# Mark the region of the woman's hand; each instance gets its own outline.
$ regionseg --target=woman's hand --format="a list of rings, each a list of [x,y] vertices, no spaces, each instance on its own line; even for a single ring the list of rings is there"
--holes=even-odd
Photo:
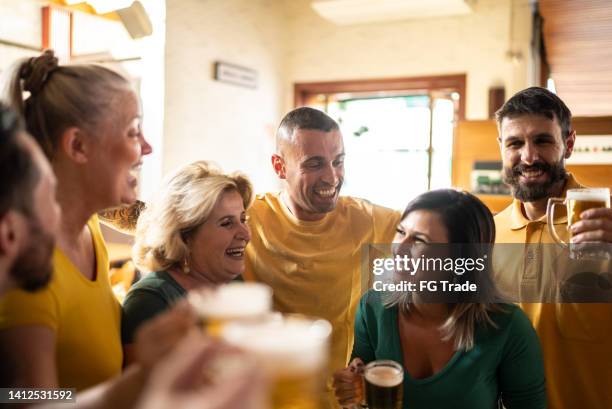
[[[364,363],[360,358],[356,358],[351,361],[348,367],[335,373],[333,377],[333,384],[336,397],[341,406],[346,407],[359,404],[363,401],[363,382],[362,378]]]

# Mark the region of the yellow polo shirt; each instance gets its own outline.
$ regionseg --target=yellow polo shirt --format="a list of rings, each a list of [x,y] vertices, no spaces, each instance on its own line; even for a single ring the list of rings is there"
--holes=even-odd
[[[50,328],[56,335],[56,363],[59,386],[65,388],[85,389],[105,381],[121,372],[123,358],[120,334],[120,322],[121,308],[112,291],[108,275],[109,267],[108,256],[96,214],[88,222],[94,245],[97,268],[95,280],[86,279],[61,250],[55,248],[53,256],[53,275],[48,286],[40,291],[29,293],[22,290],[13,290],[0,299],[0,330],[18,326],[44,326]]]
[[[582,408],[597,409],[612,408],[612,304],[542,303],[521,303],[520,305],[533,323],[542,345],[547,383],[547,399],[549,409],[571,409]],[[523,297],[539,296],[555,290],[557,283],[555,274],[565,266],[551,264],[559,262],[559,247],[550,244],[555,242],[549,234],[545,216],[538,220],[530,221],[524,216],[521,202],[515,199],[510,206],[495,216],[496,232],[496,245],[507,243],[525,243],[523,257],[517,257],[517,251],[496,251],[493,260],[496,281],[501,288],[518,293]],[[567,223],[566,212],[558,206],[558,216],[554,221],[559,235],[567,241],[567,230],[561,226]],[[571,174],[563,193],[568,189],[581,187]]]
[[[252,239],[246,250],[246,262],[245,279],[262,282],[272,287],[275,307],[279,311],[287,313],[297,313],[326,319],[333,325],[330,366],[332,371],[345,367],[352,351],[354,322],[356,309],[361,296],[367,289],[370,277],[366,267],[362,273],[362,247],[370,243],[391,243],[400,216],[399,212],[371,204],[365,200],[349,197],[340,197],[334,210],[318,221],[310,222],[297,220],[281,201],[280,193],[267,193],[258,196],[248,211]]]

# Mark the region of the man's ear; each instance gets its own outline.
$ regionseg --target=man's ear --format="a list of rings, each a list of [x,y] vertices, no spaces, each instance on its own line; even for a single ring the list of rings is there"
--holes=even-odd
[[[502,140],[501,135],[498,135],[497,140],[500,150],[501,153],[503,151],[502,144]]]
[[[571,156],[575,143],[576,135],[576,131],[572,129],[569,134],[565,141],[565,153],[564,158],[567,159]]]
[[[83,164],[88,161],[91,150],[91,139],[86,135],[82,129],[75,127],[70,127],[63,132],[60,138],[60,144],[62,152],[76,163]]]
[[[25,218],[13,210],[10,210],[0,218],[0,254],[8,257],[12,259],[16,257],[20,250],[22,243],[26,238],[26,232],[27,228]]]
[[[286,179],[286,171],[284,159],[279,155],[277,154],[273,154],[271,158],[272,165],[275,173],[277,174],[280,179]]]

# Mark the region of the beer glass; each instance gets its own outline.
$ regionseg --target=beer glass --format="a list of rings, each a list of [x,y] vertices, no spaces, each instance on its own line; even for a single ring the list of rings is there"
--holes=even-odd
[[[257,359],[259,365],[270,381],[270,404],[273,409],[318,409],[324,396],[329,349],[329,338],[332,326],[327,321],[299,316],[278,316],[277,319],[261,323],[232,323],[225,326],[222,332],[222,337],[226,342],[250,353]]]
[[[607,188],[585,188],[583,189],[569,189],[566,194],[566,198],[549,198],[547,205],[547,220],[549,231],[555,241],[565,247],[570,249],[570,256],[573,258],[579,258],[588,254],[578,248],[574,248],[560,238],[553,223],[555,206],[561,204],[566,206],[567,214],[567,226],[568,230],[572,225],[580,220],[580,215],[582,212],[592,208],[610,208],[610,190]],[[569,236],[571,240],[571,230]]]
[[[253,322],[266,319],[271,315],[272,293],[270,287],[257,283],[233,282],[213,288],[205,288],[189,292],[188,299],[204,323],[205,330],[212,336],[219,336],[225,324],[236,321],[247,322]]]
[[[370,362],[366,365],[363,372],[365,387],[365,397],[368,409],[402,409],[403,387],[403,380],[404,374],[402,366],[397,362],[390,360],[378,360]]]

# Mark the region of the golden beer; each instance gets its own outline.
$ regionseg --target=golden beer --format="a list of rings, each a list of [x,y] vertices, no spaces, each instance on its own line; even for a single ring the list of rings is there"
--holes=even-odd
[[[323,397],[325,372],[320,370],[311,372],[307,371],[299,371],[303,373],[287,374],[278,374],[272,382],[270,399],[271,407],[277,409],[319,409],[321,406],[321,400]]]
[[[568,229],[573,224],[580,220],[580,214],[585,211],[592,208],[603,208],[610,207],[610,193],[608,188],[587,188],[583,189],[571,189],[566,192],[566,197]]]
[[[396,362],[388,360],[371,361],[364,369],[365,397],[369,409],[401,409],[402,405],[403,391],[403,368]]]
[[[284,317],[278,320],[255,324],[234,323],[226,325],[221,337],[229,343],[253,354],[262,370],[270,381],[269,402],[273,409],[318,409],[324,393],[326,368],[328,357],[328,346],[331,326],[326,320],[312,320],[304,318]]]
[[[568,199],[567,205],[568,213],[568,229],[573,224],[580,220],[580,214],[585,211],[589,209],[596,208],[605,208],[609,206],[606,200],[583,200],[578,198],[576,199]]]
[[[249,283],[235,282],[213,288],[208,288],[192,291],[187,295],[189,301],[203,321],[206,332],[215,337],[219,336],[225,324],[232,322],[256,322],[268,318],[271,313],[272,293],[270,287],[257,283]]]
[[[559,236],[555,228],[554,221],[554,210],[556,205],[565,205],[567,212],[567,220],[568,236],[571,240],[571,226],[580,220],[581,213],[589,209],[596,208],[610,208],[610,190],[607,188],[584,188],[582,189],[571,189],[567,190],[565,198],[549,198],[547,206],[547,221],[549,232],[553,239],[559,244],[570,250],[569,254],[572,259],[607,258],[605,249],[589,246],[589,243],[569,243]]]

